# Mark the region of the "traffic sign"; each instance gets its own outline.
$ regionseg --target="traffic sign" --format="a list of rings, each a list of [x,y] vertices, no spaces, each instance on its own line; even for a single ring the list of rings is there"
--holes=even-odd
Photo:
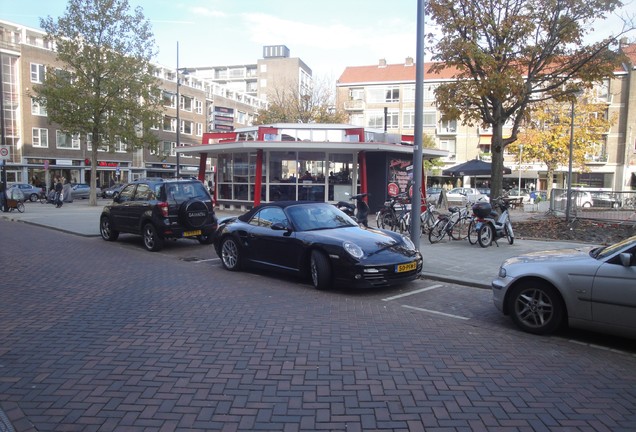
[[[0,159],[5,160],[9,160],[10,158],[10,146],[8,145],[0,145]]]

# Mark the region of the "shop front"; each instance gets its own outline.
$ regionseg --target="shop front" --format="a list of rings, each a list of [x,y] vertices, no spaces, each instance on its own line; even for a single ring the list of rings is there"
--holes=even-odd
[[[400,143],[399,137],[389,136],[395,142],[382,142],[387,135],[347,125],[293,124],[279,124],[245,129],[230,133],[203,134],[204,144],[182,149],[184,153],[200,155],[204,165],[207,157],[216,158],[215,198],[220,207],[234,209],[247,209],[262,202],[289,200],[332,202],[347,200],[351,194],[370,192],[369,201],[372,211],[382,205],[388,195],[409,189],[411,173],[407,168],[412,165],[413,145]],[[426,157],[438,157],[446,155],[443,150],[426,149]],[[198,177],[203,180],[201,172]]]

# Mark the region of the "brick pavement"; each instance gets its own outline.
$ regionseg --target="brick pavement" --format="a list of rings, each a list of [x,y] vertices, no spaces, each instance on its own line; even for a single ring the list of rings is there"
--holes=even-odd
[[[0,261],[5,263],[0,290],[0,405],[17,431],[296,430],[460,431],[465,430],[573,430],[626,431],[636,429],[636,359],[629,355],[572,343],[564,339],[534,337],[506,327],[484,326],[404,309],[395,303],[379,301],[395,290],[368,292],[316,291],[294,280],[223,271],[215,263],[195,264],[93,238],[84,238],[0,219]]]

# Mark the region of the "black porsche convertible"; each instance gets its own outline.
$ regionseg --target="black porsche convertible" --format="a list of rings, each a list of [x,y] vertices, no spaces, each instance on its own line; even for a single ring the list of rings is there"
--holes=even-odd
[[[224,267],[232,272],[247,266],[294,273],[301,277],[310,278],[315,288],[326,289],[333,286],[356,287],[372,287],[399,284],[414,280],[422,270],[422,256],[408,237],[391,231],[361,227],[351,218],[334,206],[327,203],[287,201],[266,203],[255,207],[241,216],[221,219],[216,235],[214,245]]]

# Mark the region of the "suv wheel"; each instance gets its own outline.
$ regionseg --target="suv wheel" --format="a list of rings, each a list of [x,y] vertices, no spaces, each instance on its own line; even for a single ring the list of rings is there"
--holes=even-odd
[[[144,245],[148,251],[155,252],[161,250],[163,246],[163,240],[157,232],[155,227],[150,223],[146,223],[143,228],[142,232]]]
[[[179,217],[182,224],[189,228],[199,228],[203,226],[209,218],[209,209],[203,201],[197,200],[189,200],[182,204],[179,211]]]
[[[109,218],[105,216],[100,219],[100,233],[103,239],[107,241],[116,241],[119,235],[119,232],[113,229],[112,228]]]

